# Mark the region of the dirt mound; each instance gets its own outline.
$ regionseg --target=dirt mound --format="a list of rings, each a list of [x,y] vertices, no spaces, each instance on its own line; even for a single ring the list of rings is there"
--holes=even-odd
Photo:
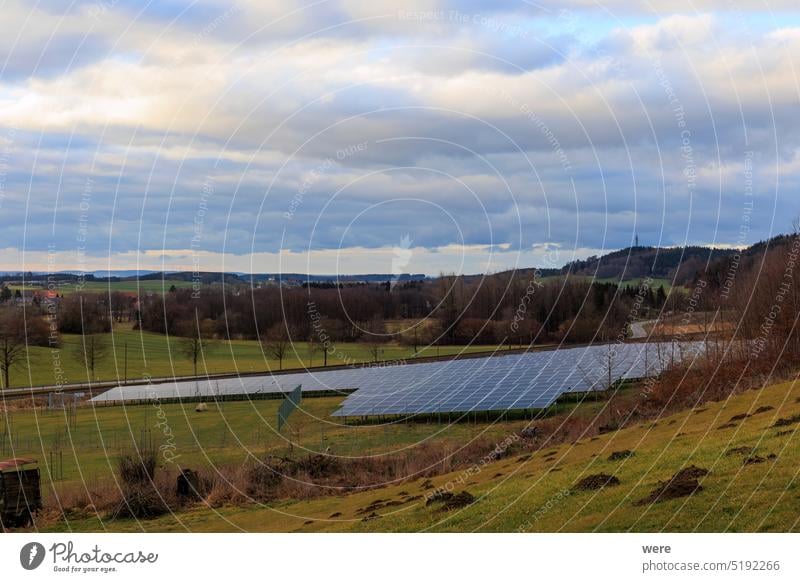
[[[728,422],[718,427],[718,430],[728,429],[729,428],[733,428],[737,426],[737,424],[733,422]]]
[[[774,407],[770,406],[761,406],[753,412],[753,415],[758,414],[759,414],[773,410],[774,410]]]
[[[341,517],[342,515],[342,513],[340,512],[336,512],[330,515],[331,520],[333,518]]]
[[[780,418],[773,424],[773,428],[789,426],[800,422],[800,414],[796,414],[792,416],[787,418]]]
[[[725,456],[728,457],[736,455],[750,455],[753,453],[754,449],[750,447],[746,447],[742,446],[743,447],[736,447],[729,450],[725,452]]]
[[[677,472],[669,481],[659,483],[657,487],[645,498],[635,503],[634,505],[647,505],[667,500],[689,496],[703,489],[698,480],[699,478],[709,474],[708,470],[693,465]]]
[[[630,450],[622,450],[620,451],[616,451],[612,452],[608,458],[609,461],[616,461],[626,459],[630,457],[634,456],[634,452]]]
[[[431,480],[430,479],[426,479],[420,486],[422,490],[428,490],[434,488],[434,486]]]
[[[765,463],[769,460],[774,460],[778,457],[774,454],[769,454],[766,458],[758,455],[751,455],[747,457],[743,460],[743,466],[752,465]]]
[[[737,414],[730,418],[730,422],[735,422],[749,418],[750,415],[746,413],[741,413],[743,414]]]
[[[706,469],[692,465],[681,470],[673,476],[673,479],[682,479],[691,478],[696,479],[708,475],[710,472]]]
[[[743,460],[743,465],[748,466],[746,465],[751,465],[760,464],[766,462],[766,458],[756,455],[752,455],[747,457]]]
[[[608,486],[616,486],[620,484],[619,479],[612,475],[611,475],[601,473],[599,474],[590,475],[584,478],[576,484],[575,483],[574,489],[579,490],[598,490]]]
[[[426,506],[439,505],[443,511],[447,511],[466,507],[474,503],[476,499],[472,494],[465,490],[459,493],[455,494],[448,492],[439,493],[430,498],[426,503]]]

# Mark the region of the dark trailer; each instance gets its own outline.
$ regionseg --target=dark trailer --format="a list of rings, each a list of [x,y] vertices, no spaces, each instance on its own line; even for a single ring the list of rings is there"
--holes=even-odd
[[[32,525],[32,515],[41,508],[40,475],[36,460],[27,458],[15,458],[6,460],[0,460],[0,528],[21,527]]]

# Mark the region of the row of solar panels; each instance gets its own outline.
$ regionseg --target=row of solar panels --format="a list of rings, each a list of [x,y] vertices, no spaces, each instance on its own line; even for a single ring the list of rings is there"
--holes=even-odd
[[[696,344],[683,344],[679,347],[668,344],[622,344],[609,346],[594,346],[470,360],[454,361],[403,367],[379,382],[360,389],[346,399],[334,416],[356,416],[510,410],[546,408],[566,392],[586,392],[605,389],[621,379],[639,378],[658,374],[669,361],[696,354],[700,346]]]
[[[301,384],[303,391],[356,391],[348,396],[334,416],[380,415],[546,408],[566,392],[581,392],[607,389],[608,385],[622,379],[639,378],[658,374],[668,362],[697,355],[702,347],[700,343],[653,343],[602,345],[478,358],[411,364],[207,380],[175,382],[117,387],[95,397],[95,402],[126,402],[204,397],[219,397],[286,392]]]

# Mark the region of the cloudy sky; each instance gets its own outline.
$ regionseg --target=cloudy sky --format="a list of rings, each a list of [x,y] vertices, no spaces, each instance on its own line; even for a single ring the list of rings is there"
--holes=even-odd
[[[741,246],[789,229],[800,210],[800,69],[800,14],[793,0],[680,1],[589,1],[285,0],[21,1],[3,1],[0,54],[0,269],[191,269],[257,272],[486,272],[516,266],[548,266],[631,245],[637,233],[642,244]]]

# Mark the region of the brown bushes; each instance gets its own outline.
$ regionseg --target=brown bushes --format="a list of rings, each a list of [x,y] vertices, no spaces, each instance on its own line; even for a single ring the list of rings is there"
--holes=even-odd
[[[135,487],[152,481],[154,477],[157,463],[157,457],[155,451],[144,451],[138,454],[129,454],[121,456],[117,463],[118,467],[118,474],[123,487]]]
[[[121,456],[118,462],[118,471],[121,493],[121,498],[111,517],[128,517],[140,519],[152,518],[170,512],[172,508],[178,505],[174,483],[170,476],[162,473],[156,475],[157,459],[156,451],[140,451],[140,452]]]

